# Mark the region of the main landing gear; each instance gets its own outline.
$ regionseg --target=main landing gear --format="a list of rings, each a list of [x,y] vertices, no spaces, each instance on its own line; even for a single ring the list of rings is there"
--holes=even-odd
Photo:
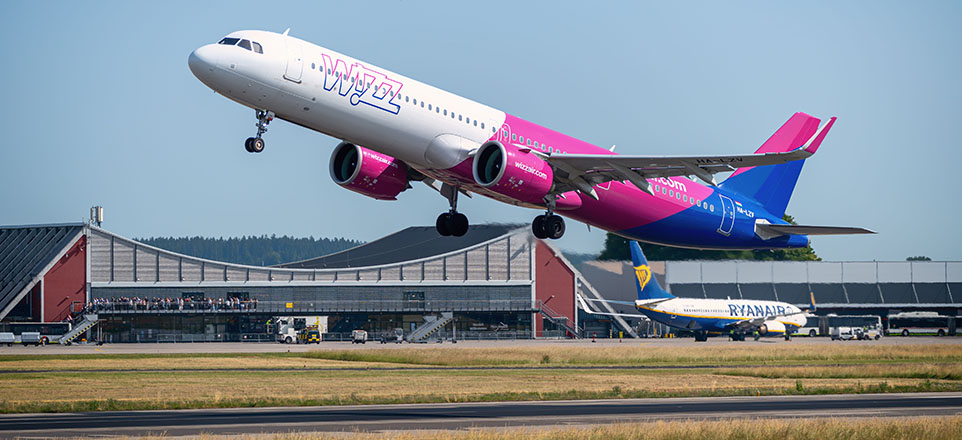
[[[248,152],[255,153],[259,153],[263,151],[265,147],[265,143],[261,136],[267,131],[267,125],[274,119],[275,115],[273,112],[269,111],[256,110],[256,115],[257,121],[256,125],[257,129],[257,133],[255,137],[248,138],[245,142],[245,148]]]
[[[436,228],[439,234],[443,236],[452,236],[459,237],[465,235],[469,228],[469,222],[467,218],[464,214],[457,212],[457,201],[459,190],[458,188],[444,184],[441,193],[449,200],[450,206],[450,211],[440,214],[436,221]]]
[[[563,218],[553,213],[555,205],[553,200],[548,201],[548,208],[546,214],[536,216],[532,223],[532,231],[534,236],[540,239],[544,239],[548,238],[555,239],[559,239],[564,235],[565,229],[565,223]]]

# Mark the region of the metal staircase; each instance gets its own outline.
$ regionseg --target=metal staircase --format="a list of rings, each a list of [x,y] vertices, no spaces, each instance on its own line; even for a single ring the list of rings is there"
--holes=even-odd
[[[571,323],[570,319],[566,316],[555,311],[539,300],[536,305],[540,314],[554,324],[562,326],[572,338],[580,338],[580,335],[578,331]]]
[[[435,332],[443,327],[448,323],[453,320],[453,312],[442,312],[440,316],[428,315],[424,317],[425,322],[408,335],[405,339],[409,342],[421,342]]]
[[[63,345],[70,345],[74,339],[75,339],[81,334],[92,328],[100,322],[99,318],[97,314],[84,314],[83,316],[84,320],[72,327],[72,330],[67,333],[60,338],[59,343]]]

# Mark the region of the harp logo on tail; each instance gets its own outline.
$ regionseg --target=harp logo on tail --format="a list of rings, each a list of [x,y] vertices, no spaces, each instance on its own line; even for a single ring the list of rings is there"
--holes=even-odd
[[[644,290],[647,284],[651,278],[651,271],[648,265],[643,265],[635,267],[635,271],[638,282],[641,290]]]

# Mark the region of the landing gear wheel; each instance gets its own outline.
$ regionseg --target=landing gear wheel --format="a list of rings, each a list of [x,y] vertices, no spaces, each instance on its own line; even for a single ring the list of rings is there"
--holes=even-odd
[[[254,139],[255,138],[251,137],[245,140],[245,150],[250,153],[253,153],[253,151],[251,147],[251,145]]]
[[[565,231],[565,223],[563,218],[557,215],[550,215],[545,220],[545,229],[547,234],[549,238],[554,239],[560,239],[564,235]]]
[[[250,151],[253,153],[259,153],[263,151],[265,147],[265,143],[263,139],[259,137],[251,138],[250,145]]]
[[[786,333],[785,337],[784,335],[784,340],[787,341],[791,341],[791,335],[790,335]]]
[[[462,236],[466,234],[469,228],[469,222],[467,218],[464,214],[460,213],[452,213],[450,219],[450,227],[451,235],[457,237]]]
[[[443,213],[439,215],[436,221],[436,228],[439,234],[443,236],[448,236],[452,235],[451,227],[452,219],[451,221],[452,215],[451,213]]]
[[[545,227],[545,223],[546,215],[537,215],[532,222],[532,232],[535,237],[539,239],[547,239],[548,235]]]

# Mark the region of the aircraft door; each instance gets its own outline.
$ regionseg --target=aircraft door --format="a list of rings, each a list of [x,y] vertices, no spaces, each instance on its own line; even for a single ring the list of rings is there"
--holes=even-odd
[[[285,37],[285,43],[288,57],[286,71],[284,75],[284,78],[293,82],[300,83],[303,69],[303,61],[301,45],[297,42]]]
[[[719,194],[721,202],[722,213],[722,220],[717,232],[725,236],[729,236],[734,225],[734,205],[732,199],[726,196]]]

